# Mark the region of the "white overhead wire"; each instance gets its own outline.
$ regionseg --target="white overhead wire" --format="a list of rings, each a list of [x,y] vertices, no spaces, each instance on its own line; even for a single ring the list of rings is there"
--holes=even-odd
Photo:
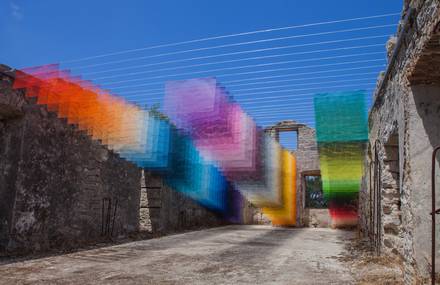
[[[304,112],[302,113],[287,113],[280,116],[281,117],[289,116],[292,118],[310,118],[314,119],[314,115],[315,116],[313,112]],[[258,117],[251,115],[247,114],[255,120],[253,121],[260,121],[264,119],[272,119],[280,120],[279,117],[276,116]],[[282,118],[281,120],[283,120]]]
[[[371,78],[360,78],[362,79],[358,79],[346,80],[347,79],[341,80],[326,81],[310,83],[292,84],[279,85],[262,87],[252,88],[239,89],[233,90],[228,88],[228,92],[229,91],[234,94],[240,94],[236,92],[240,92],[243,91],[262,90],[275,88],[288,87],[302,86],[319,85],[331,83],[350,82],[356,82],[370,80],[368,81],[374,80]],[[159,95],[164,95],[164,92],[160,92],[158,93],[145,93],[147,94],[140,93],[132,95],[127,95],[123,97],[125,98],[143,97]],[[159,97],[157,98],[161,98],[163,97]]]
[[[66,60],[60,62],[62,63],[71,63],[78,62],[105,57],[130,53],[135,52],[167,47],[175,46],[206,41],[240,36],[251,35],[255,34],[271,32],[284,30],[302,28],[323,25],[333,24],[340,23],[363,20],[379,18],[383,18],[393,16],[400,15],[400,13],[389,13],[387,14],[377,15],[338,20],[320,22],[316,23],[298,25],[267,29],[253,31],[249,32],[245,32],[220,36],[208,37],[192,40],[178,42],[158,45],[147,47],[134,49],[130,49],[122,51],[109,53],[86,57],[81,58],[72,60]]]
[[[238,99],[239,102],[240,100],[240,104],[248,104],[245,102],[249,101],[262,100],[268,99],[285,98],[295,98],[298,100],[300,100],[300,98],[304,98],[304,96],[311,96],[316,95],[316,92],[312,93],[309,93],[295,94],[280,96],[272,96],[268,97],[262,96],[264,97],[250,98]],[[361,89],[369,92],[374,90],[374,88],[373,88],[369,88],[365,89]],[[343,91],[342,89],[342,91],[340,90],[342,93]]]
[[[252,118],[256,120],[261,119],[276,119],[280,117],[291,116],[289,117],[296,118],[306,118],[311,117],[309,118],[314,118],[314,113],[312,112],[305,112],[307,113],[301,112],[303,113],[293,113],[285,114],[282,116],[275,115],[265,116],[251,116]]]
[[[95,78],[97,80],[116,78],[123,76],[132,76],[155,72],[159,72],[180,69],[237,62],[249,60],[255,60],[287,56],[303,54],[308,54],[331,51],[373,47],[381,45],[381,44],[366,45],[310,51],[263,56],[221,61],[160,69],[142,72],[137,72],[120,75]],[[338,33],[389,27],[397,25],[391,24],[332,31],[266,39],[237,43],[178,51],[170,53],[158,54],[142,58],[149,58],[197,51],[206,50],[280,40]],[[285,61],[254,65],[242,66],[216,69],[204,71],[179,74],[166,75],[158,77],[145,78],[148,79],[162,78],[237,69],[268,66],[280,64],[351,57],[378,54],[383,52],[357,54],[291,61]],[[379,61],[384,59],[372,59],[368,60],[347,62],[332,64],[316,65],[290,68],[286,68],[220,75],[221,76],[229,76],[253,74],[267,72],[281,71],[304,68],[329,66]],[[202,41],[212,39],[222,38],[224,36],[220,36],[178,43],[162,45],[107,54],[100,55],[71,61],[64,61],[63,63],[71,62],[76,62],[137,51],[194,42]],[[269,112],[273,116],[278,116],[286,112],[291,113],[290,111],[281,109],[276,105],[265,105],[261,110],[257,109],[252,117],[265,119],[269,118]],[[357,79],[353,80],[338,80],[316,83],[308,83],[293,85],[282,85],[240,89],[231,92],[236,92],[298,86],[305,85],[312,85],[329,83],[366,81],[371,79]],[[188,61],[193,59],[182,59],[144,65],[125,67],[101,71],[85,73],[88,75],[99,74],[131,69],[141,68],[149,66]],[[313,112],[303,113],[307,110],[313,110],[313,108],[306,108],[310,103],[306,102],[302,102],[303,104],[296,103],[292,115],[296,118],[301,114],[309,116],[313,115]],[[264,92],[257,92],[240,94],[239,93],[234,96],[244,96],[317,89],[318,88],[303,88],[305,89],[279,90]],[[304,80],[307,79],[276,80],[271,82],[260,82],[236,84],[234,86],[242,86]],[[250,104],[254,100],[261,100],[270,98],[279,99],[286,96],[274,96],[270,97],[259,97],[251,99],[242,99],[248,102],[243,104]],[[264,49],[241,51],[239,53],[248,53],[265,50],[270,50],[286,48],[290,48],[293,46],[283,46]],[[233,54],[237,53],[227,53],[207,56],[195,57],[199,59],[203,59]],[[228,81],[233,83],[260,80],[256,78],[232,80]],[[110,85],[141,80],[146,80],[145,79],[127,80],[107,83],[106,85]],[[345,85],[326,87],[326,89],[344,87],[361,86],[366,84]],[[265,79],[286,77],[291,75],[264,76]],[[363,37],[356,38],[359,39],[385,37],[386,35],[381,36]],[[344,40],[326,41],[327,43],[332,42],[337,42],[348,41],[351,39],[342,39]],[[329,71],[322,71],[302,74],[313,74],[331,72]],[[293,98],[289,95],[289,99],[284,101],[301,100]],[[360,68],[350,68],[345,70],[363,69],[369,67],[362,67]],[[276,108],[274,114],[267,108]],[[323,78],[333,78],[339,75],[329,76]],[[117,87],[112,89],[131,88],[126,87]],[[264,102],[276,102],[281,100],[266,101]],[[149,83],[149,85],[160,84],[159,82],[156,83]],[[376,67],[381,67],[385,65],[376,65]],[[310,44],[317,45],[323,42]],[[109,64],[107,63],[101,63],[100,65]],[[76,69],[83,68],[78,66]],[[246,113],[249,110],[245,108]],[[374,18],[375,16],[366,18]],[[146,96],[154,94],[146,94]]]
[[[212,62],[180,66],[168,67],[170,68],[154,69],[145,71],[141,71],[129,73],[91,78],[93,80],[99,80],[115,78],[129,76],[133,76],[143,74],[166,71],[182,69],[198,67],[228,63],[263,59],[296,55],[303,54],[316,53],[316,51],[307,51],[309,52],[292,53],[280,54],[263,56],[230,60],[216,62]],[[333,59],[338,58],[349,57],[349,55],[345,55],[343,56],[339,56],[316,58],[312,58],[299,60],[287,61],[286,63],[304,62],[311,61]],[[368,45],[352,47],[333,49],[326,50],[328,51],[345,50],[362,48],[371,47],[383,46],[383,44],[374,44],[372,45]],[[385,53],[385,51],[380,51],[382,52],[368,53],[369,54],[376,54]],[[365,54],[358,54],[360,55],[366,55]]]
[[[307,94],[314,95],[321,93],[328,93],[333,91],[328,91],[332,89],[338,88],[339,90],[334,92],[342,92],[339,88],[351,87],[368,86],[366,85],[371,86],[376,84],[374,83],[370,83],[372,84],[353,84],[341,85],[326,87],[305,88],[299,89],[285,90],[269,92],[265,92],[264,94],[282,93],[287,92],[301,91],[314,90],[320,90],[313,93],[309,93]],[[290,95],[281,96],[277,96],[277,98],[300,98],[298,97],[304,98],[304,94],[288,94]],[[146,98],[144,99],[130,99],[130,101],[142,103],[147,103],[150,99]],[[241,95],[242,94],[237,94],[233,97],[238,102],[242,101],[237,97]],[[250,95],[254,95],[252,92]],[[250,94],[246,94],[246,96],[248,95]],[[269,106],[265,106],[266,108]],[[161,98],[156,98],[159,99]]]
[[[387,66],[384,64],[380,64],[378,65],[374,65],[364,66],[349,68],[336,69],[320,71],[309,72],[301,73],[294,73],[278,75],[273,76],[257,77],[237,80],[221,81],[220,84],[227,84],[228,87],[233,86],[239,86],[237,85],[230,85],[229,83],[241,82],[270,79],[277,78],[302,75],[309,75],[323,73],[335,73],[343,71],[348,71],[366,69],[382,67]],[[140,87],[148,85],[156,85],[163,84],[162,80],[161,82],[158,82],[146,84],[139,84],[131,87]],[[127,94],[135,92],[136,93],[141,91],[133,90],[135,91],[127,91],[120,93],[123,97],[123,94]],[[325,78],[323,77],[316,77],[312,78],[308,78],[303,80],[311,80]],[[112,89],[117,89],[132,88],[130,87],[121,87],[123,88],[118,87]],[[302,78],[292,79],[295,80],[302,80]],[[260,82],[256,82],[251,84],[256,84]],[[164,88],[160,89],[164,91]],[[336,75],[339,76],[341,75]]]
[[[374,62],[385,61],[385,58],[377,58],[379,59],[360,60],[356,61],[342,62],[327,64],[323,64],[303,66],[299,66],[287,68],[268,69],[256,71],[252,71],[217,75],[217,77],[225,77],[241,75],[255,74],[262,73],[280,71],[292,70],[308,68],[335,66],[347,64],[353,64]],[[174,77],[192,75],[204,73],[213,72],[217,70],[211,70],[207,71],[190,72],[168,75],[163,75],[144,78],[138,79],[132,79],[115,82],[110,83],[106,84],[100,83],[106,88],[110,88],[107,86],[118,84],[146,80]],[[120,86],[111,88],[114,90],[118,88],[123,88]]]
[[[279,80],[273,80],[257,82],[248,83],[240,84],[232,84],[227,86],[230,91],[230,92],[234,92],[234,87],[242,86],[257,85],[277,83],[286,82],[299,81],[316,80],[321,79],[338,78],[342,77],[345,78],[354,76],[367,75],[376,75],[379,73],[376,71],[372,72],[355,73],[345,74],[341,74],[329,76],[314,77],[304,78],[294,78]],[[124,97],[130,94],[134,94],[142,92],[149,92],[160,91],[165,92],[164,87],[162,88],[153,89],[138,91],[130,91],[124,92],[117,94],[120,96],[124,96]],[[150,93],[145,93],[148,94]]]
[[[310,110],[314,110],[314,102],[309,103],[311,104],[296,104],[291,106],[275,105],[271,105],[270,107],[266,108],[263,107],[251,109],[247,108],[243,108],[243,110],[252,116],[256,115],[267,114],[271,114],[275,113],[277,114],[282,112],[286,113],[287,112],[294,114],[300,111]]]
[[[297,103],[294,102],[302,102],[307,99],[313,99],[309,97],[293,98],[285,97],[287,98],[281,99],[282,98],[271,100],[267,100],[261,101],[265,103],[270,103],[283,102],[284,105],[288,105],[295,104],[294,106],[296,106]],[[244,108],[245,108],[248,106],[252,106],[252,104],[256,104],[257,102],[254,101],[250,102],[239,102],[240,105]],[[260,102],[258,102],[258,103],[262,103]],[[263,107],[262,107],[263,109],[265,108]]]
[[[203,56],[188,58],[174,60],[164,61],[142,65],[125,67],[116,68],[99,71],[82,73],[84,76],[96,74],[127,70],[131,69],[144,67],[161,65],[189,61],[219,57],[234,55],[238,55],[242,54],[253,53],[283,49],[287,49],[300,47],[336,43],[351,41],[358,41],[368,39],[391,37],[388,33],[387,35],[372,36],[352,38],[339,40],[325,41],[303,44],[290,45],[250,50],[218,54]],[[322,52],[331,51],[340,49],[324,49],[322,50],[313,51],[307,52],[298,52],[298,54],[302,54]],[[120,63],[122,63],[127,60],[121,60],[108,63],[102,63],[98,66]],[[141,57],[136,59],[136,62],[145,58]],[[73,70],[80,69],[78,68],[73,68]]]
[[[283,105],[272,105],[265,107],[257,107],[250,109],[252,108],[244,108],[242,109],[249,113],[256,112],[267,112],[272,111],[276,112],[287,111],[291,111],[292,113],[303,109],[307,109],[307,110],[311,108],[313,109],[313,101],[311,104],[300,106],[302,107],[295,107],[296,105],[289,106]]]
[[[269,112],[279,112],[283,111],[288,110],[292,112],[295,112],[299,110],[308,109],[308,107],[313,107],[314,105],[313,101],[310,102],[310,103],[302,105],[295,103],[294,104],[272,105],[271,106],[266,108],[263,106],[257,107],[252,109],[246,108],[248,107],[243,106],[243,110],[245,110],[245,111],[253,114],[257,114]]]
[[[245,109],[246,114],[247,114],[252,117],[255,117],[263,115],[270,115],[275,114],[273,115],[284,114],[289,114],[296,115],[302,113],[311,114],[313,115],[314,106],[310,106],[308,107],[304,107],[296,109],[295,107],[281,109],[278,111],[277,109],[273,109],[262,111],[256,110],[258,111],[246,110]]]
[[[282,93],[286,92],[301,91],[320,89],[322,89],[324,92],[336,88],[354,87],[370,85],[374,85],[376,83],[366,83],[364,84],[355,84],[341,85],[321,87],[308,88],[294,89],[278,91],[273,91],[261,93],[262,94]],[[281,96],[265,97],[267,96],[260,96],[256,98],[238,98],[238,96],[246,95],[255,95],[259,93],[239,94],[234,94],[234,99],[241,102],[246,101],[250,101],[262,98],[266,99],[281,98],[291,98],[298,97],[308,95],[315,95],[316,93],[315,91],[314,93],[292,94]],[[125,98],[125,99],[134,101],[139,102],[145,102],[149,100],[155,99],[160,100],[164,97],[151,97],[149,98],[143,98],[139,99],[129,98]],[[372,89],[366,89],[369,90],[374,90]]]
[[[296,60],[279,61],[273,62],[248,65],[228,67],[212,69],[207,70],[199,71],[199,73],[205,73],[222,71],[242,69],[249,68],[261,67],[279,65],[296,63],[316,61],[326,60],[330,60],[344,58],[356,57],[372,55],[385,54],[385,51],[379,51],[377,52],[369,52],[353,54],[349,54],[334,56],[316,58],[312,58]],[[157,70],[152,70],[135,72],[126,74],[109,76],[91,79],[97,81],[107,79],[117,78],[129,76],[134,76],[151,73],[166,71],[181,69],[200,66],[198,63],[194,65],[168,68]],[[123,82],[125,81],[112,81],[106,82],[100,84],[114,84]],[[136,80],[143,80],[141,78]]]
[[[284,111],[288,111],[292,113],[303,110],[309,110],[314,108],[314,103],[315,102],[311,101],[309,102],[305,102],[305,104],[295,103],[297,104],[291,105],[271,105],[267,107],[262,106],[254,108],[250,108],[242,107],[244,108],[242,109],[251,114],[264,114],[270,112],[276,112],[276,113]]]
[[[383,64],[379,64],[381,65],[360,66],[348,68],[337,69],[320,71],[308,72],[302,73],[286,74],[270,76],[261,77],[257,77],[249,79],[242,79],[236,80],[222,81],[222,84],[228,84],[230,87],[229,83],[242,82],[253,80],[270,79],[284,77],[290,76],[305,75],[334,72],[347,71],[354,70],[367,69],[371,68],[384,67],[387,65]]]
[[[294,118],[305,117],[309,117],[313,119],[315,118],[315,113],[313,108],[309,108],[311,109],[301,109],[297,111],[293,110],[293,111],[286,110],[279,112],[276,110],[272,111],[274,112],[269,112],[256,114],[250,113],[248,112],[247,114],[256,121],[257,121],[263,118],[282,118],[282,119],[287,116]]]
[[[319,89],[324,90],[332,88],[343,88],[348,87],[367,86],[373,85],[376,83],[365,83],[361,84],[353,84],[341,85],[328,87],[323,88],[323,87],[300,88],[301,89],[291,89],[281,90],[271,91],[257,92],[247,93],[241,94],[243,93],[238,93],[234,94],[234,97],[242,96],[246,96],[264,94],[270,94],[277,93],[292,92],[299,91],[312,90]]]
[[[398,24],[388,24],[386,25],[381,25],[373,26],[358,28],[347,29],[318,33],[314,33],[299,35],[281,37],[265,39],[239,43],[227,44],[215,46],[200,48],[171,52],[147,56],[144,58],[154,58],[180,54],[189,53],[214,49],[218,49],[222,48],[240,46],[254,44],[267,42],[299,38],[327,35],[339,33],[343,33],[350,32],[366,30],[376,29],[388,27],[394,27]]]
[[[325,79],[342,77],[346,78],[347,77],[361,75],[373,75],[373,74],[377,75],[378,74],[375,70],[375,72],[354,73],[346,74],[341,74],[329,76],[302,78],[296,78],[280,80],[276,80],[259,82],[248,83],[240,84],[235,84],[228,85],[228,89],[233,90],[235,89],[233,88],[239,86],[258,85],[272,83],[288,82],[293,81],[301,81],[312,80]]]

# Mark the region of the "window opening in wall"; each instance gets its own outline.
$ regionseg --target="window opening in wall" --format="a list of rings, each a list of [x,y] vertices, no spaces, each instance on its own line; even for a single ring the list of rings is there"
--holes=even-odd
[[[328,208],[328,206],[327,202],[324,198],[322,186],[322,182],[321,177],[320,175],[308,175],[304,177],[305,181],[306,195],[306,208],[310,208],[323,209]]]
[[[291,151],[295,151],[297,149],[298,139],[298,135],[297,131],[281,131],[279,134],[279,141],[282,146]]]

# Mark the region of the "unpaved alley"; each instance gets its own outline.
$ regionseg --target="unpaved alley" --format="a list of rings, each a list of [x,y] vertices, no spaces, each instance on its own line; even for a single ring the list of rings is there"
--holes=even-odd
[[[74,253],[0,265],[0,284],[355,284],[352,266],[346,262],[346,245],[354,236],[353,232],[340,230],[307,228],[301,229],[276,228],[268,226],[228,226],[224,227],[181,234]]]

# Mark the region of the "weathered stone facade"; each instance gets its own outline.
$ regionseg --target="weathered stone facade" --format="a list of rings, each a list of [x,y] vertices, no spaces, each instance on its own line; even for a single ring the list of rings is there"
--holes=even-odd
[[[440,2],[433,0],[424,1],[405,1],[401,24],[397,33],[397,38],[389,46],[389,61],[388,72],[380,76],[374,99],[373,107],[369,115],[369,144],[362,190],[360,194],[360,227],[364,235],[370,237],[378,252],[382,254],[390,254],[400,257],[405,265],[405,284],[424,284],[428,283],[431,266],[431,220],[430,216],[431,194],[431,156],[434,148],[440,144]],[[440,247],[440,238],[435,243]]]
[[[323,215],[316,215],[313,209],[306,209],[305,206],[305,176],[310,175],[320,175],[319,158],[316,137],[316,131],[306,125],[298,123],[294,121],[284,121],[264,130],[276,139],[279,140],[279,132],[292,131],[297,132],[297,147],[295,151],[292,151],[295,155],[297,162],[296,166],[297,178],[297,226],[304,226],[309,224],[310,219],[309,215],[321,217]],[[321,225],[326,223],[317,222]]]
[[[73,249],[89,244],[137,235],[139,231],[160,235],[201,227],[217,226],[226,223],[221,217],[199,205],[190,199],[164,185],[160,177],[147,173],[146,179],[142,175],[142,171],[133,164],[122,159],[97,141],[92,140],[86,133],[78,131],[76,127],[68,124],[46,108],[35,103],[33,98],[26,98],[23,90],[12,90],[14,73],[10,68],[0,65],[0,256],[6,254],[24,254],[43,251]],[[246,204],[247,214],[252,215],[250,207]]]
[[[46,107],[36,105],[32,99],[25,98],[23,91],[12,90],[13,72],[2,66],[0,72],[0,158],[0,251],[24,254],[23,253],[56,249],[69,249],[104,239],[124,237],[138,230],[139,219],[140,169],[121,159],[85,134],[57,118],[54,113],[47,112]]]
[[[196,202],[180,193],[173,190],[164,183],[161,177],[145,171],[142,176],[142,185],[140,207],[140,230],[152,233],[156,235],[161,235],[185,230],[224,225],[227,223],[222,216],[207,209],[197,204]]]

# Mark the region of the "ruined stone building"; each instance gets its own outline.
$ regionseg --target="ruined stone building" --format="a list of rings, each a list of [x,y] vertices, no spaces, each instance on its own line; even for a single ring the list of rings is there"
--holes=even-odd
[[[306,188],[308,180],[308,177],[320,177],[319,158],[316,137],[316,131],[308,126],[294,121],[283,121],[273,126],[266,128],[265,131],[279,141],[281,132],[297,132],[297,144],[296,149],[291,151],[295,154],[297,162],[297,180],[296,184],[297,190],[297,199],[296,203],[297,213],[297,226],[316,226],[325,227],[330,225],[330,218],[328,210],[325,208],[320,209],[308,207],[306,206],[307,194]]]
[[[36,104],[35,98],[26,97],[23,90],[14,90],[12,87],[15,75],[13,70],[5,66],[0,67],[0,242],[0,250],[4,253],[22,253],[60,249],[72,249],[96,242],[125,238],[143,233],[159,235],[191,228],[220,225],[226,222],[219,216],[202,207],[192,200],[166,186],[160,176],[141,170],[132,164],[122,159],[99,142],[92,140],[90,136],[48,111],[46,107]],[[327,211],[323,209],[314,211],[305,207],[305,192],[306,176],[320,176],[315,131],[305,125],[290,121],[279,123],[268,131],[278,137],[279,132],[294,131],[298,133],[297,149],[294,151],[297,158],[297,194],[297,226],[309,225],[309,216],[321,216],[324,226],[328,217]],[[258,223],[267,223],[260,210],[246,202],[243,206],[242,221],[247,224]]]
[[[93,140],[87,135],[35,102],[35,98],[26,97],[23,90],[13,90],[14,72],[9,67],[1,66],[0,71],[0,238],[0,250],[4,253],[20,254],[57,249],[72,249],[93,243],[136,236],[140,233],[159,235],[194,228],[225,224],[220,216],[202,207],[192,200],[166,186],[160,176],[142,170],[122,159],[99,142]],[[326,209],[310,209],[306,207],[306,178],[319,176],[319,161],[314,128],[291,121],[285,121],[267,130],[275,136],[284,131],[294,131],[298,133],[297,149],[293,151],[297,159],[297,226],[309,225],[311,216],[315,222],[314,226],[327,226],[329,217]],[[243,206],[243,224],[267,223],[260,210],[246,202]]]
[[[405,1],[402,17],[396,36],[389,41],[388,46],[389,61],[387,71],[380,75],[374,96],[372,109],[369,114],[369,140],[362,191],[360,195],[360,226],[364,236],[369,237],[376,251],[380,254],[387,254],[401,258],[404,265],[405,284],[428,284],[431,267],[431,159],[434,147],[440,146],[440,2],[433,0]],[[437,251],[440,246],[440,238],[436,237],[437,271],[440,269],[440,256]],[[440,159],[438,155],[435,161],[437,166]],[[437,170],[437,182],[440,177]],[[436,194],[437,202],[440,196]]]
[[[164,186],[160,180],[147,175],[147,180],[136,166],[122,159],[85,133],[57,118],[56,114],[47,111],[46,107],[35,104],[34,98],[26,98],[23,91],[11,89],[15,74],[10,68],[0,65],[0,254],[8,253],[21,254],[52,249],[71,249],[99,241],[123,238],[143,231],[155,234],[162,234],[194,227],[222,224],[222,220],[214,214],[182,195]]]

